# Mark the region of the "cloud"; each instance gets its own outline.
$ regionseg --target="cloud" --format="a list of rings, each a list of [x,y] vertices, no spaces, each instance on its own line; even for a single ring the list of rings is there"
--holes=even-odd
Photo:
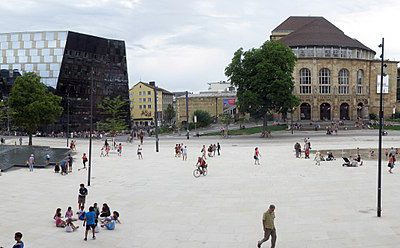
[[[55,0],[13,0],[11,5],[7,0],[0,0],[0,9],[2,16],[0,23],[3,32],[34,30],[68,30],[127,41],[128,69],[131,86],[141,79],[145,81],[155,80],[168,90],[204,90],[207,86],[206,82],[225,80],[224,69],[231,59],[234,52],[240,47],[247,49],[259,46],[269,38],[270,31],[291,15],[309,15],[324,16],[348,35],[357,39],[375,51],[382,37],[386,38],[386,57],[400,59],[400,48],[396,44],[400,36],[393,28],[397,22],[397,11],[400,7],[400,2],[393,0],[383,2],[368,0],[339,0],[335,1],[317,0],[283,0],[276,2],[261,0],[186,0],[171,0],[167,1],[147,0],[72,0],[65,1]]]

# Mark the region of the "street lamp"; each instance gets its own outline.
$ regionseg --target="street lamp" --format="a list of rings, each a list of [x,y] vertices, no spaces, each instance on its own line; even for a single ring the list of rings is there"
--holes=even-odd
[[[155,102],[155,109],[154,113],[155,125],[155,129],[156,145],[156,152],[159,152],[159,146],[158,129],[158,105],[157,107],[158,102],[157,89],[159,87],[155,86],[154,88]]]
[[[381,217],[381,199],[382,169],[382,137],[383,115],[383,83],[384,71],[383,73],[384,67],[384,38],[382,38],[382,43],[378,46],[381,48],[381,52],[382,52],[380,57],[381,59],[381,65],[380,86],[379,84],[380,92],[380,97],[379,118],[379,133],[378,152],[378,175],[377,196],[377,217]]]
[[[92,153],[92,142],[93,124],[93,100],[94,82],[93,84],[94,78],[94,69],[92,65],[92,72],[90,90],[90,129],[89,142],[89,146],[88,171],[88,181],[87,185],[90,186],[91,175],[91,171]]]
[[[69,147],[69,132],[70,116],[69,101],[69,91],[68,89],[67,98],[67,135],[66,133],[67,141],[67,147]]]

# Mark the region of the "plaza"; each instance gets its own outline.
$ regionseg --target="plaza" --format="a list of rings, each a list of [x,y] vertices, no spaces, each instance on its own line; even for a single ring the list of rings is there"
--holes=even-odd
[[[88,150],[88,140],[78,140],[73,173],[66,176],[57,175],[50,169],[38,169],[31,173],[26,169],[9,170],[0,177],[0,187],[2,220],[0,226],[0,246],[9,247],[13,244],[14,232],[21,231],[26,247],[205,247],[254,247],[263,234],[261,220],[263,213],[271,203],[276,205],[277,247],[396,247],[400,244],[399,203],[400,183],[396,167],[393,175],[387,172],[386,161],[383,161],[383,210],[381,219],[376,217],[377,161],[365,160],[364,166],[353,168],[341,167],[340,154],[334,153],[337,159],[317,166],[313,160],[295,159],[293,148],[295,141],[302,142],[304,137],[310,137],[313,151],[320,149],[336,149],[373,148],[377,146],[377,131],[341,131],[338,136],[327,136],[322,132],[276,132],[271,139],[261,139],[256,136],[224,139],[217,137],[197,138],[161,137],[159,154],[155,152],[154,139],[145,139],[143,147],[143,160],[138,160],[136,155],[137,141],[131,144],[124,143],[124,148],[121,158],[114,152],[108,157],[98,157],[103,141],[95,140],[93,150],[92,178],[86,205],[108,203],[111,209],[119,211],[122,224],[118,224],[114,231],[101,230],[96,240],[83,241],[84,229],[81,221],[76,222],[81,226],[76,232],[66,233],[64,229],[55,227],[53,216],[56,208],[60,207],[64,213],[69,205],[76,212],[79,183],[87,183],[87,170],[80,170],[82,153]],[[203,144],[217,143],[222,144],[221,156],[208,159],[209,173],[206,177],[194,178],[192,174],[197,157]],[[35,145],[49,145],[53,147],[64,147],[65,139],[34,138]],[[188,162],[174,157],[174,145],[182,142],[188,146]],[[398,146],[400,139],[396,132],[392,131],[384,139],[384,147]],[[261,165],[256,167],[252,158],[255,146],[260,147]],[[269,242],[262,245],[269,248]]]

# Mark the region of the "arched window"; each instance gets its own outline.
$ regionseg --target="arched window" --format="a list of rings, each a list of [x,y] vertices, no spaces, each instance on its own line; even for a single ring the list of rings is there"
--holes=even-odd
[[[362,71],[361,69],[357,71],[357,83],[356,90],[357,94],[362,94],[363,92],[363,88],[364,74],[363,69]]]
[[[311,74],[310,70],[306,68],[302,68],[300,71],[300,94],[311,94]]]
[[[319,72],[319,90],[321,94],[330,94],[331,87],[330,84],[330,70],[326,68],[322,68]]]
[[[349,94],[349,71],[346,69],[341,69],[339,72],[338,76],[339,90],[339,94]]]

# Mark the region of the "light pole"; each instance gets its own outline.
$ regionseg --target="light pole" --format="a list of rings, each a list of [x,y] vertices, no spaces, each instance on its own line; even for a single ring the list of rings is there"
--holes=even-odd
[[[384,38],[382,38],[382,42],[379,46],[381,49],[381,67],[380,84],[379,89],[380,87],[380,98],[379,119],[379,132],[378,153],[378,176],[377,195],[377,217],[381,217],[381,196],[382,166],[382,136],[383,114],[383,80],[384,74],[383,76],[384,64]]]
[[[70,116],[69,101],[69,91],[68,89],[67,98],[67,135],[66,133],[67,139],[67,147],[69,147],[69,132]]]
[[[92,149],[92,142],[93,124],[93,100],[94,82],[93,84],[94,78],[94,69],[92,65],[92,73],[90,89],[90,129],[89,142],[89,146],[88,171],[88,181],[87,185],[90,186],[91,175]]]
[[[157,86],[155,86],[154,89],[155,101],[154,99],[155,105],[155,110],[154,114],[155,124],[155,129],[156,145],[156,152],[159,152],[159,146],[158,129],[158,105],[157,107],[158,102],[157,97],[158,99],[157,94]]]
[[[291,111],[291,134],[294,134],[293,125],[293,116],[294,108],[292,108]]]
[[[189,115],[188,111],[189,113],[189,109],[188,102],[189,104],[188,95],[188,91],[186,91],[186,125],[187,135],[187,139],[189,139]]]

